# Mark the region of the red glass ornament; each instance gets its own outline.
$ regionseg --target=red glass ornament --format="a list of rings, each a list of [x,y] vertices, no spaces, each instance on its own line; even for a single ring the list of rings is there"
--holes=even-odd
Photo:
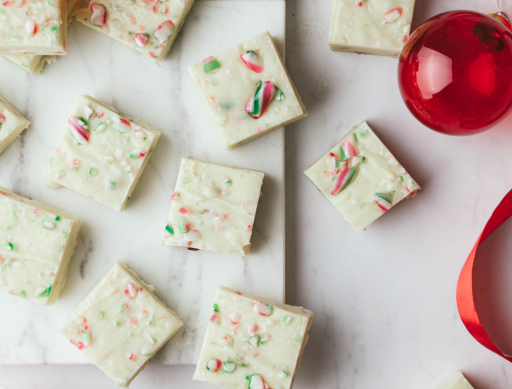
[[[502,23],[488,15],[467,11],[453,11],[438,15],[430,19],[418,28],[407,41],[400,57],[398,72],[398,78],[401,95],[408,108],[418,120],[431,129],[448,135],[469,135],[485,131],[503,119],[512,107],[512,32]]]

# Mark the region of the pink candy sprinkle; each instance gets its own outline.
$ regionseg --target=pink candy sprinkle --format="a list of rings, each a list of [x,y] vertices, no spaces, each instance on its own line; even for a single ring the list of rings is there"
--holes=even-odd
[[[132,360],[133,361],[137,360],[136,359],[134,354],[132,353],[128,353],[127,355],[128,359]]]
[[[42,211],[39,209],[34,209],[33,212],[34,214],[38,214]]]
[[[187,214],[188,213],[188,209],[185,207],[181,207],[179,210],[179,212],[183,214]]]
[[[5,116],[1,115],[0,116],[0,124],[4,123],[6,119]]]
[[[87,318],[81,317],[77,319],[77,323],[79,324],[83,324],[86,323],[87,320],[85,319]]]
[[[252,230],[252,226],[246,226],[245,229],[247,232],[251,232]]]
[[[257,333],[257,332],[259,328],[257,324],[252,324],[248,326],[248,329],[249,333],[253,334]]]
[[[385,13],[382,22],[382,24],[387,24],[392,22],[396,20],[402,15],[403,11],[402,7],[394,7],[396,8],[391,9]]]
[[[8,6],[10,3],[10,1],[6,1],[1,4],[4,6]]]
[[[213,323],[214,322],[218,320],[216,319],[220,318],[215,314],[213,314],[210,319]]]
[[[138,322],[136,318],[128,318],[127,320],[126,318],[126,323],[136,325]]]
[[[181,197],[180,193],[179,192],[175,192],[171,197],[171,200],[175,201],[179,201]]]

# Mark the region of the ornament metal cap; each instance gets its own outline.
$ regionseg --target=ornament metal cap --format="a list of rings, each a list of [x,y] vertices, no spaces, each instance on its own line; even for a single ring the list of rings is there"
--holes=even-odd
[[[509,20],[508,16],[504,13],[500,11],[499,12],[490,14],[488,15],[494,18],[503,24],[510,30],[512,31],[512,27]]]

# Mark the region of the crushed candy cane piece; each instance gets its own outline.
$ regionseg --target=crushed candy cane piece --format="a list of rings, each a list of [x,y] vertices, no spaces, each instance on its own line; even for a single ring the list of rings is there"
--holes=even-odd
[[[88,174],[92,177],[96,176],[98,172],[96,168],[90,168]]]
[[[123,134],[129,132],[131,129],[131,125],[130,121],[123,117],[117,116],[113,118],[114,122],[112,126],[116,131]]]
[[[171,235],[174,235],[174,231],[172,227],[169,225],[168,224],[165,228],[167,232]]]
[[[356,171],[357,167],[350,167],[352,168],[347,168],[342,171],[336,175],[333,179],[333,183],[331,193],[331,195],[335,195],[339,193],[349,185],[352,181],[355,176]]]
[[[283,316],[280,321],[282,324],[287,325],[291,324],[292,320],[293,322],[293,317],[291,316],[285,315],[287,316]]]
[[[68,119],[69,128],[73,137],[79,145],[86,145],[89,141],[89,132],[86,124],[79,118],[75,117],[72,117]]]
[[[36,23],[32,20],[27,20],[27,21],[25,24],[25,28],[28,35],[32,36],[38,33],[38,27]]]
[[[334,153],[330,153],[330,154],[327,159],[328,171],[331,175],[335,175],[339,173],[340,169],[340,160],[336,157]]]
[[[270,81],[262,82],[260,81],[259,85],[254,94],[250,99],[246,105],[245,109],[253,118],[257,119],[261,117],[265,112],[271,101],[274,97],[276,93],[277,89],[274,84]]]
[[[90,20],[91,24],[96,26],[103,27],[106,25],[107,16],[107,12],[105,7],[100,4],[94,3],[90,5],[91,12],[91,16]]]
[[[135,149],[130,153],[129,157],[132,159],[135,159],[142,158],[147,154],[141,149]]]
[[[253,335],[248,338],[248,341],[250,345],[256,348],[259,346],[261,337],[257,335]]]
[[[143,347],[141,351],[142,355],[147,357],[152,355],[154,352],[154,351],[153,347],[147,345]]]
[[[283,101],[285,97],[283,92],[279,90],[277,90],[275,98],[278,101]]]
[[[132,283],[130,283],[129,282],[128,287],[129,294],[131,298],[135,298],[137,294],[137,287]]]
[[[271,316],[273,312],[273,306],[257,301],[254,306],[254,311],[258,313],[262,316]]]
[[[223,369],[226,373],[231,374],[236,368],[236,363],[229,360],[223,362]]]
[[[232,346],[234,342],[233,338],[229,335],[227,335],[222,338],[221,337],[220,343],[228,346]]]
[[[222,365],[222,361],[221,361],[218,359],[211,359],[207,362],[206,366],[207,370],[208,370],[215,373],[216,372],[220,369]]]
[[[149,35],[146,33],[138,33],[135,38],[135,42],[138,47],[144,47],[147,42],[149,38]]]
[[[356,148],[356,141],[355,134],[352,134],[352,136],[346,139],[342,144],[340,148],[341,157],[342,161],[344,161],[350,158],[355,157],[358,155]]]
[[[228,185],[232,184],[232,180],[229,178],[225,176],[222,178],[222,182],[224,185]]]
[[[263,70],[263,62],[258,52],[254,51],[250,50],[252,51],[248,51],[240,56],[241,61],[243,62],[245,66],[256,73],[261,73]]]
[[[396,7],[391,9],[385,13],[382,22],[382,24],[387,24],[393,22],[399,18],[402,15],[403,11],[402,7]]]
[[[95,132],[100,133],[104,132],[105,131],[107,127],[106,123],[102,122],[98,124],[95,129]]]
[[[43,227],[47,229],[52,230],[55,228],[55,224],[46,220],[43,220],[42,223]]]
[[[278,375],[279,378],[282,379],[286,378],[289,374],[287,370],[282,370]]]
[[[90,334],[84,331],[83,330],[80,334],[83,341],[84,346],[88,346],[92,343],[91,342]]]
[[[218,60],[212,56],[203,60],[203,68],[206,74],[211,74],[215,73],[220,69],[221,65]]]
[[[255,374],[247,377],[245,378],[249,381],[248,384],[248,389],[270,389],[269,385],[268,385],[262,377],[259,374]]]
[[[175,29],[175,27],[171,20],[167,20],[158,26],[158,27],[154,34],[156,40],[161,44],[165,43],[172,35]]]
[[[94,112],[94,111],[90,106],[86,105],[84,105],[83,108],[84,115],[83,120],[84,118],[86,125],[89,120],[91,116]]]
[[[150,344],[155,344],[156,342],[154,338],[150,335],[148,331],[144,331],[144,336],[146,339]]]
[[[376,193],[372,196],[375,202],[383,212],[385,212],[389,210],[392,206],[392,197],[390,194],[382,193]]]

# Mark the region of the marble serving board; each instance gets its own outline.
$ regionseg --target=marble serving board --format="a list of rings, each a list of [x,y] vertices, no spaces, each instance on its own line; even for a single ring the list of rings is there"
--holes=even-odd
[[[83,222],[74,256],[70,265],[67,282],[56,305],[45,307],[4,293],[0,294],[0,364],[85,364],[90,362],[57,331],[58,325],[88,293],[116,261],[121,261],[136,271],[144,282],[154,285],[156,295],[181,316],[185,325],[154,358],[154,362],[164,364],[194,364],[197,359],[217,286],[221,284],[283,302],[284,295],[284,130],[280,129],[236,149],[225,151],[188,73],[187,66],[267,30],[276,38],[280,51],[284,54],[285,20],[285,1],[197,1],[169,55],[160,69],[140,53],[74,21],[68,29],[68,54],[46,68],[41,75],[31,76],[0,57],[0,93],[21,111],[33,124],[0,157],[0,185],[10,188],[20,195],[33,198],[81,217]],[[43,173],[52,151],[66,127],[67,119],[79,94],[88,94],[117,108],[128,116],[138,118],[162,131],[162,136],[125,211],[119,213],[66,188],[53,190],[46,187]],[[245,259],[203,251],[195,251],[161,246],[180,161],[183,156],[262,171],[266,173],[252,238],[251,255]]]

